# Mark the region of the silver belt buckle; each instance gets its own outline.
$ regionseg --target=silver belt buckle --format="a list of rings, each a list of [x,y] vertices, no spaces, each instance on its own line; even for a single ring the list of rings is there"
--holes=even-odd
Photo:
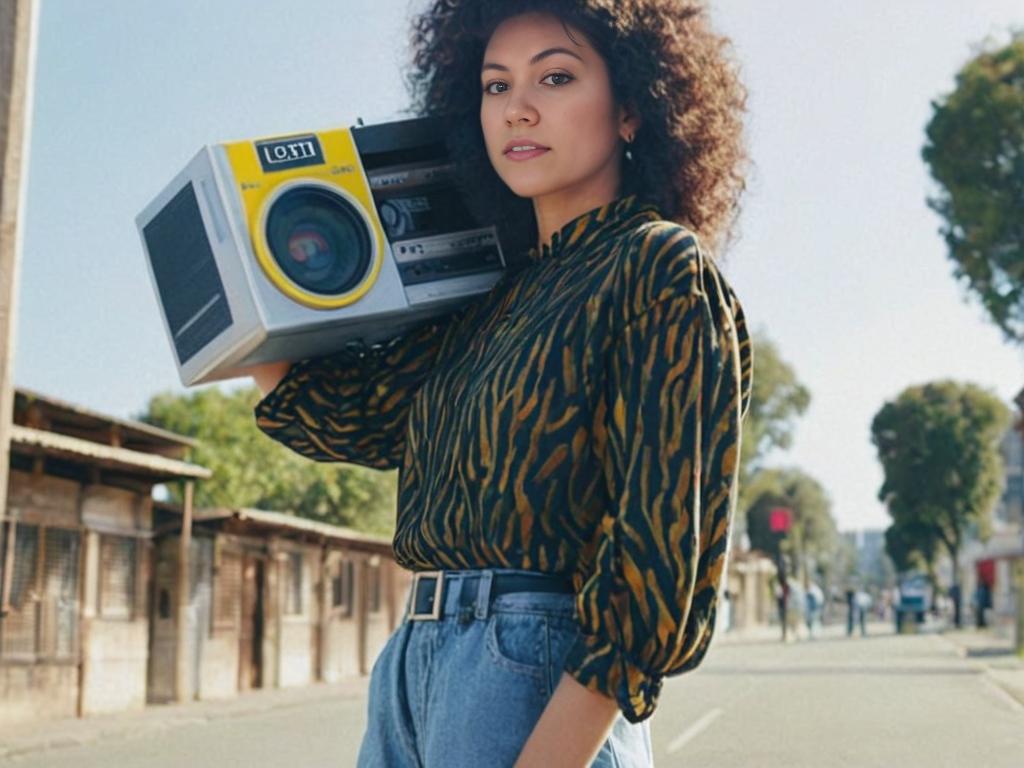
[[[443,582],[442,571],[422,571],[413,573],[413,579],[411,589],[412,593],[412,597],[408,619],[413,620],[439,619],[442,608],[441,603],[441,594],[443,586]],[[424,577],[434,577],[436,580],[432,611],[416,613],[416,600],[419,581]]]

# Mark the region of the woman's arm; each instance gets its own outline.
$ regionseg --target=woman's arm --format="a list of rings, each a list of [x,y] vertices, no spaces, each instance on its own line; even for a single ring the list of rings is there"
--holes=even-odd
[[[547,768],[556,764],[553,757],[557,755],[557,765],[583,768],[590,765],[608,736],[619,710],[617,702],[612,698],[584,687],[567,673],[563,673],[560,681],[515,764],[513,768]]]
[[[275,388],[288,372],[292,365],[291,361],[283,361],[279,362],[261,364],[250,368],[249,372],[261,393],[264,397]]]
[[[298,360],[291,364],[277,363],[256,367],[253,377],[264,392],[263,398],[254,407],[255,424],[264,433],[304,457],[323,462],[347,462],[378,469],[393,469],[399,467],[404,454],[408,412],[413,396],[435,366],[447,333],[458,320],[461,311],[431,319],[381,344],[362,348],[350,344],[332,353]]]

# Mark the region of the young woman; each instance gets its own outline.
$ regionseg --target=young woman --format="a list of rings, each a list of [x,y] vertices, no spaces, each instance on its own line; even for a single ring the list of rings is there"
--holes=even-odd
[[[255,411],[260,429],[306,457],[400,470],[395,556],[400,565],[416,572],[405,617],[374,663],[360,766],[652,766],[649,725],[664,678],[697,667],[711,642],[735,496],[741,424],[750,400],[751,347],[740,303],[710,257],[725,238],[743,187],[741,129],[744,93],[697,0],[571,0],[542,2],[437,0],[415,23],[413,83],[421,112],[445,116],[471,203],[500,216],[507,253],[524,240],[525,258],[482,300],[363,354],[347,352],[264,368],[255,375],[265,395]]]

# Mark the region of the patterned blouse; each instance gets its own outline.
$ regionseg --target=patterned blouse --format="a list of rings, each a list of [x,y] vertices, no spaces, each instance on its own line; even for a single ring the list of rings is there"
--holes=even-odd
[[[662,219],[657,210],[630,195],[588,212],[565,225],[540,251],[532,248],[523,268],[512,270],[484,297],[441,320],[433,319],[380,346],[300,360],[254,410],[259,429],[301,455],[320,461],[399,469],[397,527],[393,542],[397,563],[410,570],[504,567],[534,570],[572,578],[582,630],[564,669],[586,687],[614,698],[629,722],[640,722],[654,713],[663,678],[697,667],[710,643],[735,502],[742,419],[748,410],[752,377],[752,352],[743,312],[735,294],[687,228]]]

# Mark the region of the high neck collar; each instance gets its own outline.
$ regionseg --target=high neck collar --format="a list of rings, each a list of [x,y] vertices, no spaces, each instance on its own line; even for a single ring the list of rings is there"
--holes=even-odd
[[[661,216],[656,207],[648,203],[641,203],[635,194],[619,198],[609,203],[586,212],[570,221],[553,234],[550,245],[545,243],[539,251],[536,247],[529,248],[528,257],[531,262],[538,262],[550,258],[561,256],[569,252],[593,245],[613,235],[620,233],[646,221],[659,220]]]

